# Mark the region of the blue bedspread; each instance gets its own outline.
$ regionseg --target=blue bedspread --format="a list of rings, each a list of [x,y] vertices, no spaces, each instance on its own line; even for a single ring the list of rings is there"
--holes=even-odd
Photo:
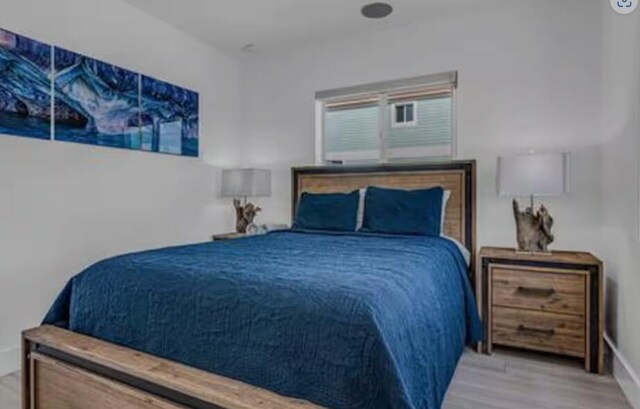
[[[120,256],[99,262],[70,280],[43,321],[232,378],[289,396],[302,398],[330,408],[354,408],[439,409],[465,344],[483,336],[462,255],[454,244],[444,238],[310,233],[287,231],[249,238],[169,248]]]

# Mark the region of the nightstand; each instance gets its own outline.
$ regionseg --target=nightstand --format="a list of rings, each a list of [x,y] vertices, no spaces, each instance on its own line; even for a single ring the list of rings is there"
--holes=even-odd
[[[246,237],[248,235],[246,233],[242,233],[232,232],[233,233],[228,233],[216,234],[212,235],[212,241],[218,241],[235,239],[242,238]]]
[[[603,352],[604,346],[603,266],[601,261],[589,253],[559,251],[548,254],[537,254],[519,253],[512,249],[487,247],[481,249],[478,259],[477,297],[486,332],[486,341],[480,346],[483,351],[490,354],[494,345],[499,345],[559,354],[583,359],[586,371],[602,374],[604,370]]]

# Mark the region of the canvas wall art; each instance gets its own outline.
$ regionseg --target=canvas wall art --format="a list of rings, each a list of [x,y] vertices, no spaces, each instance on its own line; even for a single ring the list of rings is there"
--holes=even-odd
[[[50,139],[53,133],[55,140],[119,148],[171,154],[193,157],[199,157],[199,96],[196,92],[58,47],[54,47],[5,30],[0,29],[0,134],[14,135],[45,139]]]
[[[51,46],[11,32],[0,29],[0,133],[5,134],[43,139],[50,139],[51,113]]]
[[[55,69],[54,93],[55,99],[55,140],[66,141],[128,149],[140,149],[139,96],[139,75],[131,71],[60,48],[55,48]]]
[[[198,125],[199,121],[198,114],[198,93],[146,76],[141,76],[141,146],[143,150],[198,157]]]

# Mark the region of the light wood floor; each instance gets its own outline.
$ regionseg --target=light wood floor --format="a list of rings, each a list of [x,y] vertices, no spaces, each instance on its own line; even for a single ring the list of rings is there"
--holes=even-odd
[[[14,374],[9,375],[0,378],[0,409],[20,409],[20,390],[21,386],[19,372]]]
[[[465,353],[459,366],[443,409],[631,409],[618,386],[610,375],[600,376],[585,373],[579,363],[571,361],[507,351],[499,351],[490,356],[479,355],[472,352]],[[19,399],[20,381],[18,373],[0,378],[0,409],[19,409]]]

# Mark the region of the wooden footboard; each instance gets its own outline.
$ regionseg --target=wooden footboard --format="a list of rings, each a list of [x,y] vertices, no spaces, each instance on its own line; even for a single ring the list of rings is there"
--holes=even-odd
[[[233,380],[140,352],[51,326],[43,326],[23,332],[23,409],[66,409],[71,408],[124,409],[136,408],[153,409],[196,408],[219,409],[308,409],[321,407],[306,401],[284,397],[268,391]]]

